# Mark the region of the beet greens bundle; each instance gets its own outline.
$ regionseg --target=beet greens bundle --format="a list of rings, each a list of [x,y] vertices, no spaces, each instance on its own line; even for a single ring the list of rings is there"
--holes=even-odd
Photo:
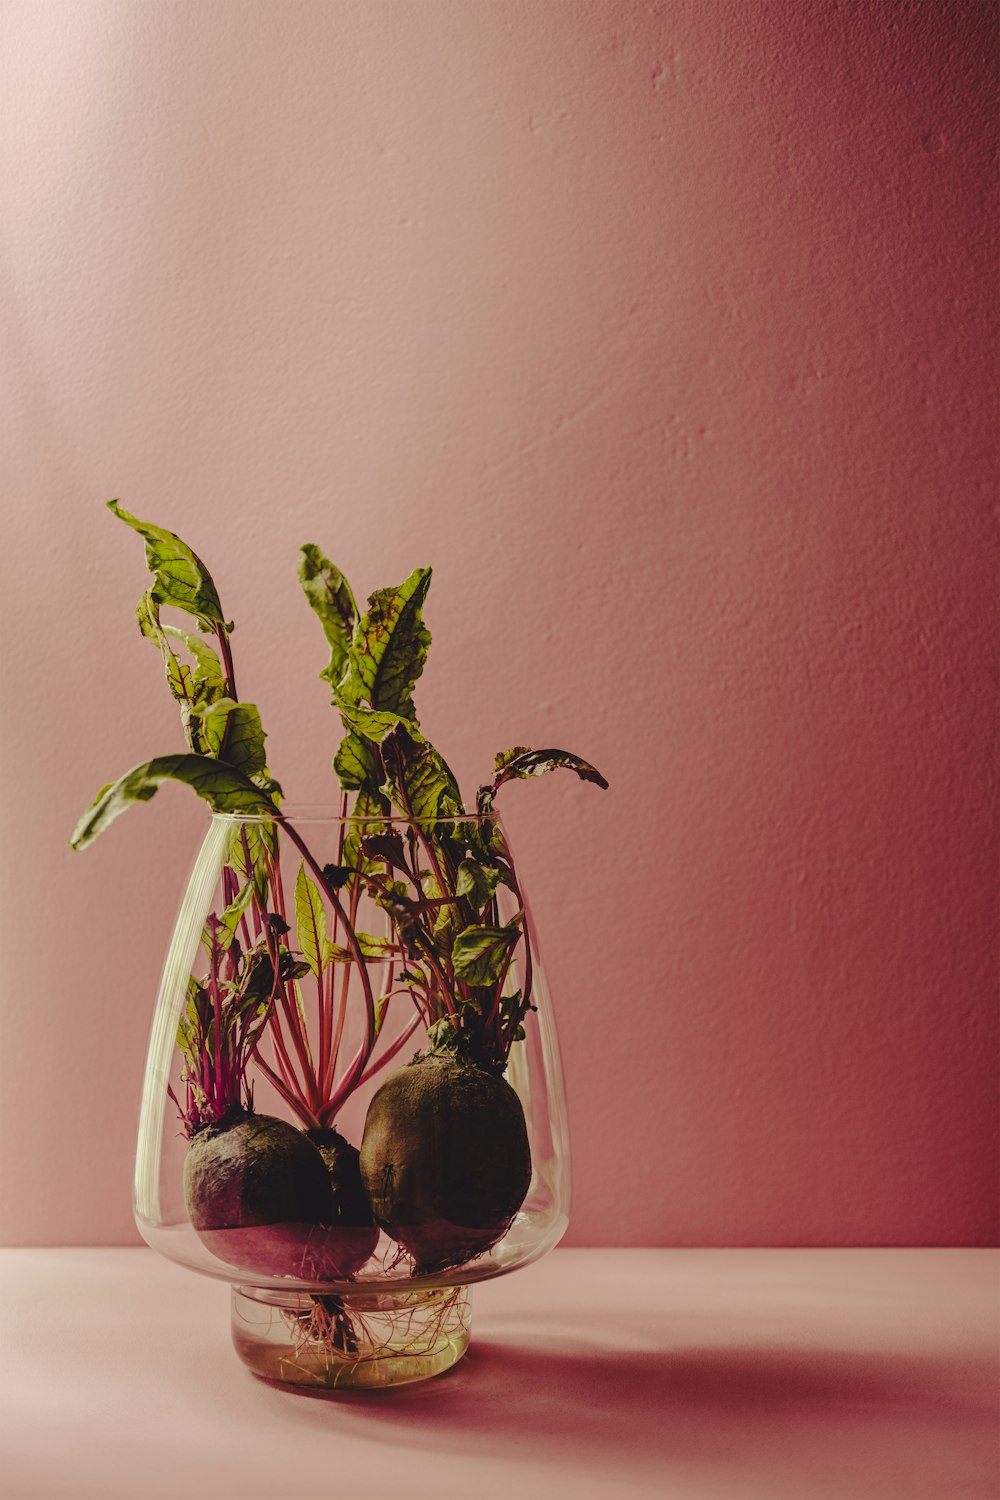
[[[431,569],[418,567],[401,585],[372,592],[362,612],[344,575],[312,543],[301,548],[299,580],[324,632],[331,656],[322,673],[344,731],[333,765],[342,789],[342,812],[350,815],[336,863],[319,865],[298,829],[282,812],[282,790],[267,768],[259,708],[238,698],[228,623],[211,575],[196,554],[173,533],[135,518],[111,500],[111,511],[142,537],[153,582],[136,606],[140,631],[160,650],[167,686],[179,706],[187,750],[144,762],[101,790],[72,835],[73,848],[83,849],[134,803],[148,801],[167,779],[186,784],[215,811],[261,820],[237,823],[223,876],[226,907],[206,922],[207,975],[191,981],[178,1039],[186,1061],[185,1098],[179,1107],[189,1133],[253,1103],[245,1077],[251,1057],[305,1127],[329,1128],[344,1101],[373,1072],[370,1061],[388,1006],[396,996],[409,995],[415,1015],[391,1055],[422,1026],[430,1049],[501,1074],[532,1006],[530,941],[511,853],[492,814],[494,793],[506,782],[564,767],[603,787],[608,785],[592,765],[562,750],[516,747],[497,755],[493,779],[478,790],[475,816],[466,811],[454,774],[421,732],[412,697],[432,640],[422,615]],[[346,1067],[338,1070],[348,974],[358,973],[365,1010],[365,1039]],[[297,847],[302,859],[291,902],[282,888],[276,847],[279,830]],[[361,895],[374,899],[390,918],[393,941],[357,931]],[[310,1049],[297,987],[307,981],[316,987],[320,1036]],[[524,945],[523,989],[504,993],[517,945]],[[367,967],[390,960],[390,982],[376,999]],[[518,911],[501,923],[496,892],[500,884],[512,891]],[[165,606],[194,618],[196,634],[160,619]],[[266,1030],[276,1047],[273,1065],[260,1057],[259,1044]],[[324,900],[332,911],[334,931],[327,933]]]

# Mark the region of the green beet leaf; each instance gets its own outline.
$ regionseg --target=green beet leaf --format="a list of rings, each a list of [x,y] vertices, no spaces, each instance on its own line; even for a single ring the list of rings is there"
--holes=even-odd
[[[306,872],[304,863],[300,863],[295,886],[295,905],[298,939],[298,946],[314,975],[320,974],[328,961],[327,950],[328,946],[326,915],[324,905],[318,889]]]
[[[420,616],[431,578],[431,568],[418,568],[399,587],[376,590],[369,598],[367,612],[357,624],[351,644],[346,695],[351,704],[366,702],[373,710],[388,711],[417,723],[412,698],[413,688],[423,669],[432,636]]]
[[[554,769],[564,768],[572,770],[582,779],[608,789],[607,780],[591,765],[579,757],[559,749],[530,750],[520,746],[496,755],[496,772],[493,782],[479,788],[476,805],[483,814],[492,810],[494,794],[506,782],[513,779],[525,779],[543,774]]]
[[[154,589],[149,589],[139,600],[136,610],[140,631],[157,646],[163,658],[167,682],[172,694],[178,701],[192,705],[211,703],[225,695],[225,679],[223,669],[217,653],[201,637],[161,621],[159,604]],[[179,658],[171,643],[176,641],[188,651],[191,657],[190,664]]]
[[[431,821],[448,815],[444,809],[460,801],[460,794],[454,776],[440,755],[422,736],[414,723],[396,714],[340,705],[342,718],[351,731],[350,737],[379,746],[387,780],[379,790],[403,813],[416,819]]]
[[[175,700],[183,704],[190,705],[195,701],[195,677],[190,665],[180,660],[172,648],[159,619],[159,606],[151,590],[142,595],[136,607],[136,614],[141,634],[153,642],[161,652],[168,688]]]
[[[374,1033],[377,1038],[381,1031],[385,1015],[392,996],[391,992],[381,995],[375,1004],[374,1021]]]
[[[359,931],[355,934],[363,957],[382,960],[390,958],[399,953],[399,945],[389,938],[383,938]],[[327,941],[324,950],[325,962],[352,963],[356,960],[353,952],[345,946]]]
[[[123,509],[116,499],[107,503],[112,513],[142,536],[145,542],[146,563],[155,580],[153,592],[157,603],[172,605],[196,616],[208,631],[217,626],[227,629],[217,591],[210,574],[196,554],[175,534],[137,518]]]
[[[357,608],[352,590],[343,575],[315,544],[306,544],[301,549],[299,577],[306,598],[319,619],[331,652],[330,662],[319,675],[336,690],[344,677],[358,616]]]
[[[276,829],[265,823],[246,822],[233,827],[227,861],[241,881],[251,883],[261,906],[267,908],[270,881],[268,867],[274,860],[277,850]]]
[[[351,812],[352,820],[345,839],[342,857],[344,865],[352,869],[368,869],[369,863],[363,856],[361,849],[362,840],[376,825],[372,820],[379,818],[383,812],[382,802],[377,793],[363,787],[358,793]]]
[[[259,1003],[266,1002],[274,992],[274,966],[268,953],[261,949],[250,955],[241,988],[244,1001]],[[310,972],[308,963],[303,960],[296,960],[287,948],[280,948],[278,955],[279,978],[290,985]]]
[[[334,758],[333,768],[345,790],[374,790],[378,778],[375,761],[370,742],[360,735],[350,732],[343,740]]]
[[[225,677],[218,655],[207,643],[197,636],[161,621],[159,603],[154,589],[150,589],[140,598],[136,610],[140,631],[157,646],[162,656],[168,688],[180,705],[182,722],[186,740],[193,753],[218,755],[206,738],[203,724],[198,716],[208,707],[218,702],[225,694]],[[182,660],[172,646],[175,641],[181,644],[191,656],[191,662]]]
[[[70,840],[71,846],[78,850],[88,846],[119,816],[134,804],[151,800],[165,780],[174,780],[188,785],[218,813],[275,813],[275,803],[238,770],[208,757],[190,754],[176,754],[159,757],[135,767],[115,782],[102,789],[93,803],[82,816]]]
[[[495,758],[495,772],[500,772],[507,766],[524,755],[532,754],[529,746],[516,746],[506,751],[498,752]]]
[[[453,774],[438,752],[420,734],[414,723],[392,713],[342,707],[342,716],[353,732],[379,746],[387,779],[381,790],[401,812],[418,820],[431,821],[448,815],[452,806],[461,804],[460,793]]]
[[[164,635],[170,639],[179,641],[191,654],[193,661],[192,673],[196,702],[212,702],[225,695],[225,677],[218,653],[200,637],[171,624],[161,623],[160,627]]]
[[[265,736],[257,707],[253,704],[222,698],[202,709],[192,709],[192,717],[200,719],[205,755],[225,761],[248,777],[264,771],[266,762],[264,744]]]
[[[455,977],[473,985],[488,985],[498,979],[510,949],[518,939],[521,931],[517,925],[511,924],[504,927],[470,926],[457,935],[454,941],[451,954]]]
[[[434,820],[448,815],[445,809],[460,796],[454,776],[438,752],[410,728],[401,722],[381,742],[382,755],[388,779],[383,789],[395,806],[408,815],[423,821]]]
[[[206,922],[201,939],[203,945],[211,951],[213,945],[226,952],[232,946],[240,920],[247,908],[254,888],[252,882],[248,881],[233,900],[218,917],[213,913]]]
[[[501,872],[499,868],[487,866],[472,858],[466,858],[461,863],[458,870],[455,892],[456,896],[467,897],[475,911],[481,910],[492,898],[501,877]]]
[[[405,871],[405,851],[402,836],[398,831],[391,829],[385,832],[365,835],[361,844],[362,853],[368,861],[384,863],[391,868]]]

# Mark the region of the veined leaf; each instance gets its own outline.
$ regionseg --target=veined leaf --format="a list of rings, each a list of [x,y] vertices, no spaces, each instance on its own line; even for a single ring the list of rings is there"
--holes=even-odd
[[[452,847],[458,854],[459,859],[463,857],[466,850],[470,850],[474,858],[481,859],[489,859],[492,854],[490,834],[491,830],[489,823],[481,824],[470,818],[466,818],[451,825],[446,834]],[[456,815],[462,818],[462,810]]]
[[[440,754],[411,727],[401,722],[381,740],[382,755],[387,775],[385,793],[400,810],[418,820],[433,820],[446,815],[443,809],[461,798],[454,776]]]
[[[377,793],[364,788],[359,791],[350,814],[352,819],[346,835],[342,856],[344,864],[352,868],[366,869],[370,863],[363,858],[360,847],[363,837],[378,826],[373,820],[379,818],[383,811],[381,800]]]
[[[443,808],[461,804],[460,793],[453,774],[438,752],[423,737],[412,721],[407,721],[397,714],[342,706],[342,717],[354,734],[379,745],[388,779],[382,791],[401,812],[420,820],[432,820],[446,815]]]
[[[299,578],[307,600],[319,619],[331,652],[330,663],[319,675],[336,688],[345,674],[349,653],[358,616],[355,600],[347,580],[314,543],[301,547]]]
[[[387,1008],[392,996],[392,992],[381,995],[375,1004],[374,1027],[374,1032],[376,1039],[381,1030]]]
[[[361,847],[366,859],[375,862],[384,862],[392,869],[405,870],[405,851],[401,834],[393,828],[386,832],[369,834],[363,837]]]
[[[478,911],[488,903],[493,896],[501,877],[501,872],[498,868],[487,866],[472,858],[465,858],[459,866],[455,890],[456,896],[467,897],[474,909]]]
[[[276,853],[276,843],[273,828],[266,824],[248,822],[234,827],[231,837],[227,861],[242,882],[251,882],[261,907],[267,908],[269,883],[268,862]]]
[[[153,593],[158,604],[170,604],[195,616],[209,629],[217,625],[227,628],[216,588],[210,574],[196,554],[175,534],[137,518],[123,509],[117,500],[110,500],[107,506],[114,514],[144,538],[146,564],[155,579]]]
[[[435,945],[439,952],[451,953],[454,940],[461,927],[462,919],[457,910],[456,906],[449,902],[439,908],[433,921],[431,932]]]
[[[363,706],[345,705],[341,709],[341,715],[346,727],[363,739],[371,743],[378,744],[403,721],[401,716],[394,712],[370,709]],[[410,722],[410,726],[415,731],[417,727]]]
[[[250,955],[247,965],[246,976],[242,985],[242,997],[244,1001],[262,1003],[269,999],[274,989],[274,969],[270,956],[266,951],[259,950]],[[296,960],[286,947],[279,950],[279,974],[282,981],[292,983],[310,972],[309,963],[303,960]]]
[[[499,753],[496,758],[496,772],[493,782],[480,788],[477,797],[477,806],[482,814],[492,810],[494,793],[507,781],[513,779],[526,779],[559,768],[571,769],[582,779],[607,789],[608,782],[593,766],[579,757],[559,749],[530,750],[520,746]]]
[[[375,762],[370,743],[361,735],[350,731],[341,743],[333,762],[333,768],[344,790],[373,790],[377,779]]]
[[[500,772],[509,764],[523,755],[531,754],[530,747],[524,746],[516,746],[506,751],[498,752],[495,758],[495,772]]]
[[[204,927],[201,941],[210,951],[214,943],[225,952],[232,946],[239,922],[249,903],[253,890],[253,883],[248,881],[242,888],[234,899],[224,910],[220,916],[212,915]]]
[[[301,862],[295,886],[295,905],[298,939],[298,945],[312,972],[317,975],[321,973],[327,962],[327,926],[325,909],[318,889],[305,870],[305,865]]]
[[[168,687],[173,697],[183,704],[192,704],[195,696],[195,684],[194,675],[190,666],[178,659],[169,642],[159,619],[159,607],[151,590],[142,595],[136,607],[136,615],[141,633],[155,644],[161,653]]]
[[[200,702],[213,702],[225,695],[225,678],[221,662],[215,650],[202,638],[173,625],[160,622],[160,628],[165,637],[181,642],[191,655],[194,663],[192,670],[196,699]]]
[[[426,1033],[432,1052],[446,1052],[456,1048],[460,1034],[454,1018],[450,1016],[443,1016],[428,1027]]]
[[[226,764],[234,766],[249,777],[264,770],[266,761],[264,746],[265,736],[257,707],[249,703],[237,702],[229,698],[222,698],[206,706],[192,710],[192,716],[200,719],[206,754],[224,760]]]
[[[218,813],[274,813],[274,803],[238,770],[208,757],[191,754],[176,754],[159,757],[135,767],[102,791],[81,818],[70,840],[73,849],[82,849],[91,843],[119,816],[135,803],[150,801],[164,781],[173,780],[186,784]]]
[[[503,927],[469,926],[456,936],[452,949],[452,959],[455,977],[473,985],[485,985],[494,982],[499,976],[509,951],[520,935],[519,927],[513,923]]]
[[[399,945],[392,939],[361,932],[357,932],[356,936],[363,955],[367,957],[387,959],[400,952]]]
[[[361,953],[365,958],[388,959],[400,953],[400,947],[391,938],[384,938],[357,931],[356,935]],[[324,951],[327,962],[344,963],[354,962],[354,956],[350,949],[340,944],[327,941]]]
[[[203,725],[197,716],[199,712],[221,699],[225,691],[225,678],[219,657],[209,645],[197,636],[161,621],[159,604],[154,587],[142,595],[135,609],[141,633],[155,644],[161,653],[168,689],[180,705],[182,722],[186,740],[192,752],[198,754],[218,754],[210,746],[206,738]],[[191,656],[190,663],[179,656],[173,646],[175,641],[180,643]]]
[[[186,991],[186,1004],[178,1025],[177,1043],[187,1062],[196,1066],[205,1031],[211,1017],[212,1009],[210,998],[193,974],[188,980]]]
[[[347,692],[352,703],[366,701],[373,709],[391,712],[416,722],[412,699],[412,690],[423,668],[432,636],[421,619],[421,609],[431,581],[431,568],[417,568],[399,587],[377,590],[369,597],[367,613],[357,622],[350,649],[350,664]]]

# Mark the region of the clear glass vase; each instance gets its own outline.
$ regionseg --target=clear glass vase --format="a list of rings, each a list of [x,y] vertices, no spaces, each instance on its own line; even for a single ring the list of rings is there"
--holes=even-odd
[[[352,819],[317,808],[264,817],[215,814],[194,864],[166,958],[149,1044],[135,1171],[135,1220],[147,1244],[174,1261],[233,1285],[233,1343],[256,1374],[291,1384],[327,1388],[376,1388],[427,1378],[454,1365],[469,1343],[469,1286],[529,1264],[558,1243],[569,1219],[569,1164],[566,1116],[554,1022],[530,913],[497,815],[422,822],[395,817]]]

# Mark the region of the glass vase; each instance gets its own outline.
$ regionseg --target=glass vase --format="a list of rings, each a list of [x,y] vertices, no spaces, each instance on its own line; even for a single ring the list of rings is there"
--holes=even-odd
[[[530,1264],[559,1242],[569,1218],[569,1161],[566,1116],[554,1021],[533,922],[497,815],[449,819],[353,818],[323,809],[301,809],[271,817],[215,814],[195,860],[166,957],[148,1050],[135,1169],[135,1220],[148,1245],[183,1266],[231,1283],[233,1343],[244,1362],[260,1376],[299,1387],[372,1389],[425,1379],[451,1367],[469,1346],[470,1286]]]

